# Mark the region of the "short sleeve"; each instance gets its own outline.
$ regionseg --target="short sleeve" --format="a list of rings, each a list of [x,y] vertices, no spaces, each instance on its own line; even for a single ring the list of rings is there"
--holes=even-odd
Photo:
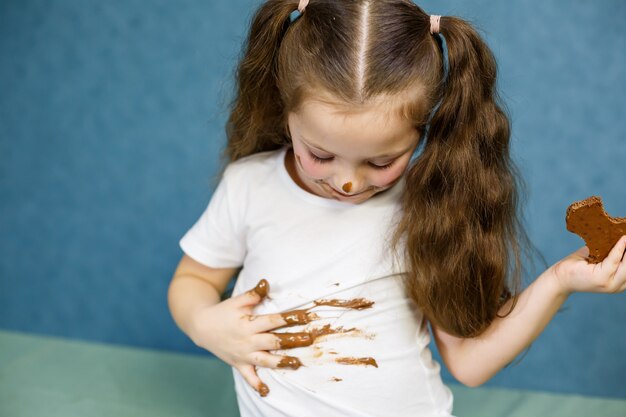
[[[215,268],[230,268],[242,266],[246,251],[246,243],[244,227],[244,202],[242,196],[238,196],[233,192],[246,187],[237,187],[233,182],[231,170],[227,168],[207,207],[199,219],[183,237],[180,241],[180,246],[185,254],[202,264]]]

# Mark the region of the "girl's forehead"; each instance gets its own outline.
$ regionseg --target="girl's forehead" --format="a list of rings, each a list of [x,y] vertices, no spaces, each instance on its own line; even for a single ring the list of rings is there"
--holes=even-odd
[[[314,142],[318,143],[339,141],[356,145],[368,144],[385,146],[418,139],[419,135],[413,122],[408,118],[402,116],[393,105],[383,102],[373,103],[363,106],[355,106],[351,108],[345,105],[339,105],[318,100],[306,100],[299,108],[297,112],[289,115],[290,124],[297,130],[300,135]]]
[[[329,92],[325,88],[318,86],[314,89],[306,89],[304,93],[303,98],[295,112],[300,114],[304,117],[320,117],[338,120],[352,119],[356,120],[360,117],[366,117],[383,125],[397,125],[404,126],[411,125],[415,126],[422,125],[429,112],[429,95],[422,83],[415,81],[399,92],[389,92],[376,94],[366,99],[358,100],[356,104],[352,99],[346,101]]]
[[[318,130],[330,130],[337,129],[341,130],[360,129],[367,129],[388,132],[392,135],[399,132],[405,132],[414,128],[414,121],[404,115],[402,110],[405,106],[399,108],[397,104],[386,101],[375,101],[360,105],[352,105],[345,103],[334,103],[323,100],[311,99],[303,102],[296,113],[300,123],[310,128]]]

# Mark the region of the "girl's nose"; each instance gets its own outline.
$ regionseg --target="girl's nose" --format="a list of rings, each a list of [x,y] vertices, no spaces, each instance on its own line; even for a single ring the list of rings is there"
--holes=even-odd
[[[356,194],[360,192],[363,185],[362,181],[356,178],[352,177],[344,177],[344,179],[339,179],[334,181],[334,185],[335,189],[346,194]]]
[[[335,189],[346,194],[355,194],[361,191],[365,183],[365,178],[363,178],[363,173],[358,169],[344,169],[344,170],[336,172],[332,179],[332,184]]]

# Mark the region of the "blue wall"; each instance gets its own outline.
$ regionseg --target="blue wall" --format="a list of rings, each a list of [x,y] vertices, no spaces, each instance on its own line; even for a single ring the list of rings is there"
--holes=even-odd
[[[237,56],[256,0],[202,1],[69,1],[0,1],[0,289],[0,328],[96,341],[200,353],[175,327],[166,308],[166,289],[180,255],[177,241],[202,211],[210,195],[224,136],[223,130]],[[500,64],[500,88],[513,118],[513,151],[530,188],[525,213],[530,235],[550,264],[583,245],[581,240],[564,230],[564,210],[570,202],[595,194],[603,197],[610,214],[626,217],[626,53],[626,2],[610,1],[441,1],[430,0],[419,4],[433,14],[460,15],[476,23],[493,49]],[[626,295],[575,294],[519,364],[506,369],[491,381],[490,385],[626,398],[624,379],[626,372]]]

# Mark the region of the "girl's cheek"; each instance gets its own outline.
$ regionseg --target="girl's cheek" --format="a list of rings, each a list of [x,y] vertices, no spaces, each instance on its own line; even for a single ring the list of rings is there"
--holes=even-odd
[[[317,163],[310,158],[305,156],[301,156],[297,153],[295,153],[296,163],[299,164],[302,169],[307,176],[315,179],[323,179],[325,176],[325,169],[321,164]]]
[[[406,164],[402,165],[396,165],[386,170],[380,170],[372,179],[372,185],[377,186],[375,187],[385,188],[391,185],[402,175],[406,168]]]

